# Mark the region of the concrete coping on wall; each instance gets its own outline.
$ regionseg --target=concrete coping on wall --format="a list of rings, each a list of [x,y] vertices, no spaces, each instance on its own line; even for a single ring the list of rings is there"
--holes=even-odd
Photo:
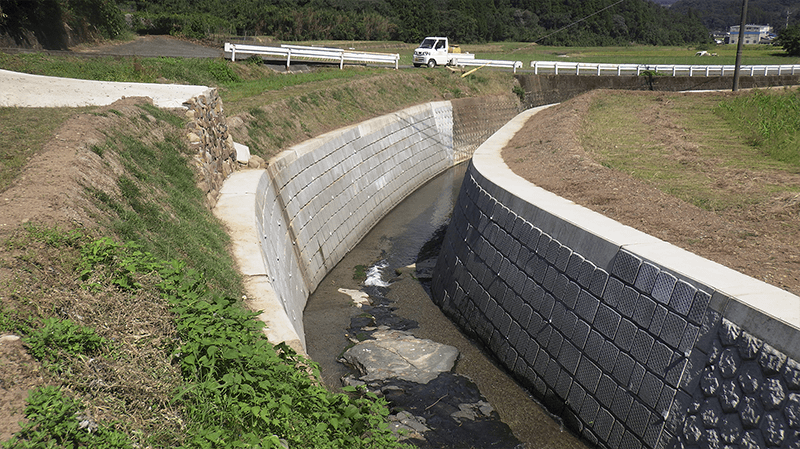
[[[218,202],[213,210],[215,216],[221,220],[227,228],[231,241],[232,252],[244,281],[246,296],[243,301],[251,310],[260,311],[259,319],[266,324],[265,333],[269,341],[274,344],[284,342],[300,354],[305,354],[301,338],[297,333],[269,280],[262,256],[256,223],[256,195],[261,178],[268,176],[265,169],[237,171],[230,175],[221,188]]]
[[[524,111],[497,132],[475,151],[472,162],[475,169],[488,180],[514,196],[510,206],[521,215],[535,220],[538,227],[575,251],[590,259],[598,266],[609,270],[619,249],[624,249],[652,263],[697,287],[712,293],[711,307],[728,319],[796,359],[800,358],[800,297],[707,259],[616,221],[545,190],[517,175],[503,162],[501,151],[527,121],[540,111],[554,105],[548,105]]]

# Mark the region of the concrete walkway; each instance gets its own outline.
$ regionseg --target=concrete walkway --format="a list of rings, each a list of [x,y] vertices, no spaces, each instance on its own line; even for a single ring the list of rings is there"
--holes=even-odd
[[[162,108],[182,108],[184,102],[195,96],[205,94],[212,89],[206,86],[163,84],[110,82],[74,79],[27,74],[4,70],[0,71],[0,107],[66,107],[107,106],[124,97],[151,97],[155,106]]]

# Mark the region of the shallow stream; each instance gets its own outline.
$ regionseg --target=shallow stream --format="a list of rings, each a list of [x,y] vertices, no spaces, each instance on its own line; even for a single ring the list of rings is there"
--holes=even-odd
[[[461,164],[432,180],[408,197],[383,218],[362,240],[324,279],[309,299],[304,315],[308,355],[320,365],[324,382],[332,389],[341,389],[341,378],[353,371],[337,360],[351,342],[347,337],[348,330],[353,333],[351,326],[366,314],[353,300],[354,292],[363,291],[370,294],[374,303],[382,301],[392,313],[384,320],[390,327],[406,329],[415,336],[456,347],[461,353],[452,373],[471,379],[517,440],[529,448],[583,448],[587,447],[548,413],[483,349],[465,336],[440,311],[416,276],[414,266],[421,249],[431,250],[429,243],[446,226],[455,203],[467,164]],[[443,388],[437,392],[433,389],[419,390],[417,402],[432,405],[419,408],[424,411],[453,394]],[[457,438],[448,444],[452,428],[435,437],[425,432],[428,443],[425,447],[463,447]],[[363,277],[359,276],[364,268],[373,270],[369,280],[378,286],[365,286]],[[480,441],[474,440],[470,447],[483,448]],[[503,439],[504,447],[514,447],[507,439]]]

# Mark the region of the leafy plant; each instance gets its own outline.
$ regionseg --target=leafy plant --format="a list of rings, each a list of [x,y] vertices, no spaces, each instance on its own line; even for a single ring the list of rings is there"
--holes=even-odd
[[[20,431],[2,445],[4,449],[72,448],[85,447],[100,449],[129,448],[133,447],[125,434],[117,431],[109,426],[97,424],[91,417],[82,415],[83,407],[79,401],[64,396],[59,388],[52,386],[47,386],[31,391],[25,413],[27,420]]]
[[[23,340],[31,354],[39,360],[55,363],[59,360],[59,354],[64,353],[74,355],[97,355],[105,348],[109,346],[110,342],[98,335],[93,329],[79,325],[70,320],[60,320],[56,318],[45,318],[43,328],[34,331]]]

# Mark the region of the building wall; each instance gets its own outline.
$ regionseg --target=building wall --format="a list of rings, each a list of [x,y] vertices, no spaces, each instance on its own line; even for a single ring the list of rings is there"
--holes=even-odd
[[[800,298],[722,267],[537,188],[512,173],[501,160],[500,149],[536,110],[531,110],[514,119],[478,149],[467,172],[431,283],[434,301],[469,334],[485,345],[537,398],[587,440],[608,448],[717,447],[797,447],[800,427]]]

